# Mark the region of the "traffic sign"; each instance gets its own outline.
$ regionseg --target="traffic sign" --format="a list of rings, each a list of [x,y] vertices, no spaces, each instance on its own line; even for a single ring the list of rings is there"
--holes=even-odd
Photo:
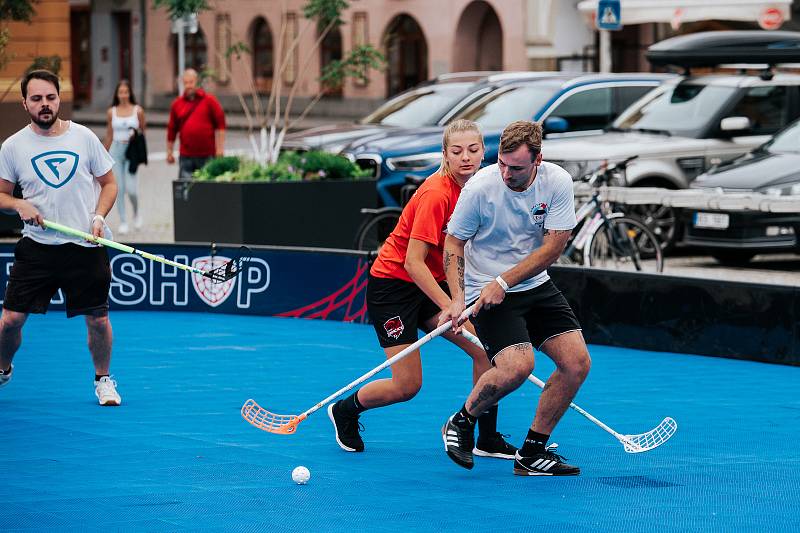
[[[618,30],[622,28],[621,15],[621,0],[599,0],[596,15],[596,25],[598,29],[605,30]]]

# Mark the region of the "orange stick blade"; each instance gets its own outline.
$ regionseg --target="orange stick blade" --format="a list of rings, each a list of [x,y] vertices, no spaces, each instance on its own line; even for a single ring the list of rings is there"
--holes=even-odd
[[[260,429],[271,433],[280,434],[290,434],[294,433],[298,424],[307,417],[303,415],[281,415],[272,413],[262,408],[252,399],[248,399],[241,408],[241,415],[250,424]]]

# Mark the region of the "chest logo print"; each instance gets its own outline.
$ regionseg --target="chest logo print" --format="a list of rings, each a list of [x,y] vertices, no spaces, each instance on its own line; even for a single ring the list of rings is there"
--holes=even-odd
[[[548,207],[546,203],[540,203],[534,205],[531,210],[531,216],[533,221],[536,226],[542,227],[544,223]]]
[[[67,151],[48,151],[40,154],[32,158],[31,163],[36,174],[46,185],[55,188],[60,188],[70,181],[75,174],[79,163],[79,155],[73,152]]]

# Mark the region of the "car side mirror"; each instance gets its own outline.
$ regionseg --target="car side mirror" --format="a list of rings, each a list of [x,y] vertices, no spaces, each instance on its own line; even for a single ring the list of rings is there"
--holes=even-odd
[[[544,133],[563,133],[569,130],[569,124],[567,120],[561,117],[555,116],[551,116],[544,121],[543,126]]]
[[[752,126],[750,119],[748,117],[740,116],[736,116],[732,117],[723,118],[720,122],[720,130],[726,132],[735,132],[749,130]]]

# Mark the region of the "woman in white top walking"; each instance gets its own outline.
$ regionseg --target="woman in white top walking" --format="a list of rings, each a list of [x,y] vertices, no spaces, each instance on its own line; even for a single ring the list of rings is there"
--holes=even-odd
[[[115,161],[113,171],[117,179],[119,190],[117,206],[118,206],[120,219],[119,233],[124,234],[129,231],[129,227],[126,208],[126,197],[129,199],[133,208],[134,222],[136,229],[140,228],[142,224],[138,203],[138,183],[136,174],[130,172],[129,166],[125,153],[134,130],[139,130],[143,135],[145,130],[145,120],[143,108],[137,104],[128,80],[123,79],[117,84],[114,95],[112,105],[107,112],[107,127],[104,145]]]

